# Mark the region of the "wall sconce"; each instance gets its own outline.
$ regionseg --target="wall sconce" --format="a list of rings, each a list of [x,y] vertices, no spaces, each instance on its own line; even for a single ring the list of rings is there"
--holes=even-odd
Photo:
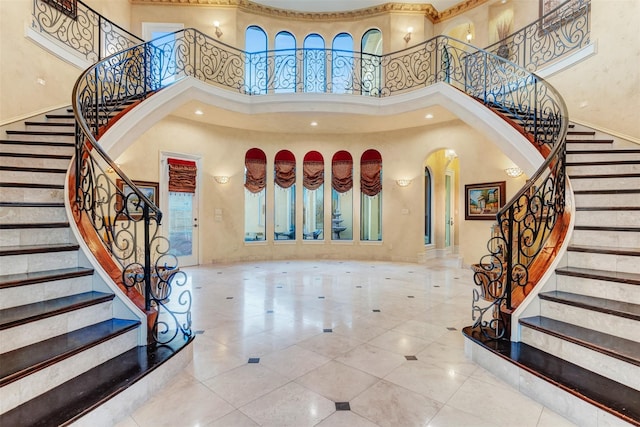
[[[445,149],[445,158],[449,161],[451,161],[459,156],[457,154],[454,149]]]
[[[229,176],[214,176],[215,181],[219,184],[226,184],[229,182],[230,178]]]
[[[406,43],[408,43],[411,39],[412,34],[413,30],[413,27],[408,27],[407,29],[407,33],[403,38]]]
[[[111,174],[115,172],[115,171],[112,167],[108,166],[110,167],[106,168],[105,172],[109,174]],[[121,166],[121,165],[117,163],[116,162],[116,165],[119,169]]]
[[[410,185],[412,181],[411,179],[400,179],[396,180],[397,185],[401,187],[406,187]]]
[[[522,175],[523,174],[523,170],[518,167],[510,167],[512,168],[507,168],[506,167],[505,172],[509,177],[513,178],[516,178]]]
[[[222,30],[220,28],[220,22],[218,21],[214,21],[213,26],[214,24],[215,32],[216,36],[220,39],[223,34]]]
[[[470,42],[473,38],[473,36],[470,29],[470,25],[469,24],[467,33],[466,38],[467,42]]]

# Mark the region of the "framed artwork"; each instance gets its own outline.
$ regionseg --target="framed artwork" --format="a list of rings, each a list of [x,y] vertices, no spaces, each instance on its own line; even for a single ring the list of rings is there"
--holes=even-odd
[[[44,2],[57,9],[71,18],[75,19],[77,15],[77,0],[44,0]]]
[[[132,188],[123,181],[117,178],[116,184],[120,192],[116,200],[116,210],[119,211],[122,209],[122,203],[123,197],[127,202],[127,211],[134,220],[140,219],[142,216],[142,208],[138,207],[138,197],[134,195],[128,196],[133,192]],[[142,191],[145,196],[157,206],[159,205],[159,185],[157,182],[139,181],[133,181],[134,184]]]
[[[566,1],[567,0],[539,0],[540,18],[543,17]],[[548,16],[543,19],[542,23],[542,27],[546,28],[555,24],[560,18],[561,14],[557,12]]]
[[[496,182],[473,184],[465,185],[465,220],[495,220],[496,215],[500,209],[504,206],[506,193],[506,180],[500,182]]]

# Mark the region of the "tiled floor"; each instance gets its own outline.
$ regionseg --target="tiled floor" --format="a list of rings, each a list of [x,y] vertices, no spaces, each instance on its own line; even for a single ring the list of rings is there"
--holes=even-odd
[[[289,426],[349,427],[368,426],[539,426],[565,427],[573,424],[520,393],[465,358],[461,328],[470,324],[472,272],[441,260],[422,265],[375,262],[301,261],[202,266],[186,269],[194,291],[193,322],[198,335],[195,342],[193,363],[167,388],[159,392],[118,426],[196,426],[200,427]],[[249,363],[249,358],[259,358],[258,363]]]

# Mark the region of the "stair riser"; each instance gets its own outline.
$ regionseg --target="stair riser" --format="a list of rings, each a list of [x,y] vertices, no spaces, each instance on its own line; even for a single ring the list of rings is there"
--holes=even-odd
[[[624,248],[640,248],[640,232],[629,232],[594,230],[575,230],[571,241],[573,245],[584,246],[600,246]]]
[[[612,207],[636,207],[640,206],[640,193],[631,193],[627,194],[576,194],[575,197],[576,207],[595,207],[599,206]]]
[[[636,173],[640,172],[640,163],[635,164],[619,164],[591,165],[577,166],[571,165],[567,167],[568,175],[576,174],[574,175],[585,174],[609,174],[614,172],[617,173]]]
[[[63,132],[74,132],[75,126],[73,123],[67,125],[66,122],[60,122],[60,121],[56,123],[65,123],[65,126],[58,126],[54,125],[50,126],[46,125],[26,125],[25,128],[28,131],[40,131]]]
[[[35,167],[46,168],[67,169],[70,163],[70,159],[61,159],[39,158],[23,157],[1,156],[0,161],[3,166]]]
[[[540,301],[541,312],[540,315],[549,318],[577,325],[586,328],[627,339],[636,341],[640,341],[640,322],[630,319],[608,314],[585,309],[542,299]]]
[[[30,171],[12,171],[0,170],[0,181],[5,182],[27,183],[48,184],[64,184],[65,177],[65,173],[34,172]]]
[[[567,253],[569,266],[573,267],[611,271],[631,273],[638,273],[638,263],[640,263],[640,256],[633,256],[595,253],[568,251]]]
[[[67,251],[65,252],[58,252],[18,255],[4,256],[0,257],[0,271],[4,274],[13,274],[33,272],[49,270],[54,268],[59,269],[77,267],[78,263],[78,251]]]
[[[605,224],[612,226],[627,227],[640,227],[640,211],[576,211],[576,221],[575,225],[596,226],[601,226]]]
[[[24,134],[7,134],[3,139],[14,140],[37,141],[63,142],[74,142],[74,137],[69,135],[50,135],[46,134],[42,135],[36,135]],[[66,132],[66,130],[57,130],[59,131]]]
[[[581,154],[572,154],[570,150],[567,153],[567,161],[570,162],[610,161],[623,161],[636,160],[640,161],[640,153],[603,153]]]
[[[568,139],[567,150],[568,152],[578,150],[609,150],[613,148],[613,143],[589,143],[571,142],[571,139]],[[575,137],[574,140],[575,142]]]
[[[92,291],[92,276],[78,277],[14,287],[0,289],[0,309],[4,309],[38,302],[51,299],[64,297],[72,295]]]
[[[14,144],[0,144],[0,151],[4,152],[13,153],[40,154],[65,155],[74,155],[74,150],[73,146],[54,146],[36,145]]]
[[[37,342],[75,330],[100,322],[113,318],[112,301],[106,302],[66,313],[21,325],[0,331],[0,353],[2,353],[33,344]]]
[[[555,356],[561,358],[577,365],[635,389],[640,391],[640,366],[635,365],[556,337],[523,325],[521,333],[521,341]]]
[[[0,190],[3,202],[63,202],[64,190],[62,189],[40,188],[7,187],[1,187]]]
[[[640,285],[635,285],[596,279],[592,279],[556,274],[556,280],[557,290],[573,293],[636,304],[640,304]]]
[[[1,230],[2,236],[0,240],[0,247],[26,245],[60,244],[69,243],[76,243],[69,228],[42,228],[20,229],[13,229]]]
[[[37,396],[67,381],[112,358],[136,346],[137,342],[137,331],[133,330],[98,345],[88,349],[83,352],[30,375],[20,380],[11,383],[0,389],[0,413],[4,413]]]
[[[0,206],[0,223],[5,224],[12,224],[10,223],[20,224],[54,222],[66,222],[68,219],[64,207],[30,207],[8,206]]]
[[[572,187],[574,191],[587,190],[610,190],[634,188],[640,189],[640,177],[635,178],[609,178],[587,179],[570,179]]]

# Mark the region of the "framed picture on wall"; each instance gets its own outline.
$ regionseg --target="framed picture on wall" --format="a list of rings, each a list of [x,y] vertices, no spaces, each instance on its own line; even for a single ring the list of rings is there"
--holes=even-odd
[[[44,2],[57,9],[66,15],[72,18],[72,19],[76,19],[77,15],[77,0],[44,0]]]
[[[116,200],[116,210],[120,211],[122,208],[123,199],[127,201],[127,211],[130,215],[132,219],[137,220],[141,218],[143,212],[141,207],[138,207],[138,197],[133,193],[133,189],[123,181],[117,178],[116,184],[120,192]],[[142,192],[145,196],[157,206],[159,205],[159,185],[157,182],[139,181],[132,181]]]
[[[505,205],[506,187],[506,180],[500,182],[496,182],[473,184],[465,185],[465,220],[495,220],[497,212]]]
[[[545,16],[562,4],[565,0],[539,0],[540,18],[545,17],[542,23],[542,27],[546,29],[547,27],[555,25],[557,21],[559,21],[562,15],[558,12]]]

